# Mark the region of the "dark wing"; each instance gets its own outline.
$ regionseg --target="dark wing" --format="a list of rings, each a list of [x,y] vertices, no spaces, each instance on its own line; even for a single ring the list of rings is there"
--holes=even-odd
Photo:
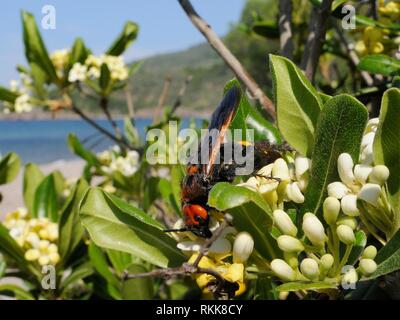
[[[227,92],[217,108],[212,115],[210,124],[208,129],[210,133],[214,129],[218,130],[218,133],[214,140],[211,136],[206,136],[201,145],[203,152],[208,149],[209,161],[208,163],[203,165],[203,171],[206,176],[208,176],[212,173],[212,169],[219,153],[220,147],[224,140],[225,135],[233,118],[235,114],[240,101],[240,90],[235,86],[230,89]]]

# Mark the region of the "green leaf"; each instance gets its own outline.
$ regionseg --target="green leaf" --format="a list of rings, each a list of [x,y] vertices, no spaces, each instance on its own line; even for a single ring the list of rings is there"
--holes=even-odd
[[[302,154],[308,156],[312,154],[314,143],[314,134],[320,112],[322,108],[322,102],[318,93],[301,71],[289,60],[281,56],[270,55],[270,61],[273,80],[275,104],[277,109],[277,124],[280,131],[287,142]]]
[[[66,289],[71,285],[80,280],[92,275],[94,271],[93,267],[89,261],[86,262],[74,268],[70,274],[64,279],[61,281],[60,285],[60,289],[61,291]]]
[[[278,257],[278,253],[276,242],[270,234],[273,222],[271,217],[272,215],[271,209],[265,200],[257,193],[245,187],[232,185],[228,183],[224,182],[215,185],[209,193],[208,205],[215,208],[220,211],[229,212],[233,217],[233,224],[237,230],[249,232],[253,237],[255,241],[255,247],[260,254],[265,258],[270,260]]]
[[[101,70],[100,74],[99,83],[100,87],[104,93],[106,93],[109,86],[110,85],[111,77],[110,71],[106,63],[103,63],[101,66]]]
[[[276,290],[283,292],[287,291],[292,292],[290,291],[309,290],[316,291],[320,290],[325,289],[337,288],[337,284],[333,283],[325,282],[288,282],[277,287]]]
[[[312,164],[310,172],[309,186],[306,191],[304,204],[302,213],[311,212],[318,214],[323,202],[327,195],[327,187],[329,183],[339,180],[337,169],[337,159],[341,153],[349,153],[352,157],[354,162],[357,163],[359,155],[360,144],[368,116],[368,112],[364,105],[354,98],[348,95],[338,95],[328,101],[321,112],[316,131],[314,151],[312,157]]]
[[[61,257],[61,260],[64,264],[68,258],[73,252],[78,245],[82,238],[84,231],[81,225],[79,214],[79,206],[80,202],[87,190],[89,186],[85,179],[80,178],[74,188],[71,194],[68,198],[60,216],[59,227],[59,239],[58,241],[59,253]]]
[[[10,103],[14,103],[16,99],[19,95],[17,92],[14,92],[8,89],[1,86],[0,87],[0,100],[9,102]]]
[[[256,289],[256,295],[255,299],[258,300],[277,300],[279,299],[279,295],[276,289],[276,285],[273,281],[271,277],[259,275],[257,280]]]
[[[279,28],[275,21],[256,21],[252,26],[252,31],[258,35],[259,35],[269,39],[278,39],[279,37]]]
[[[135,126],[134,125],[132,120],[126,117],[125,119],[124,117],[124,132],[129,142],[134,146],[139,146],[140,142],[140,139],[139,134]]]
[[[365,71],[376,74],[380,74],[386,76],[392,76],[400,73],[400,61],[387,55],[383,54],[378,54],[374,55],[369,55],[362,57],[357,67],[360,70]]]
[[[148,300],[153,299],[154,294],[153,281],[152,277],[143,277],[145,278],[130,279],[123,282],[122,289],[122,298],[125,300]],[[148,270],[141,265],[133,264],[128,269],[129,274],[133,274],[147,272]]]
[[[89,55],[89,51],[85,46],[84,42],[81,38],[77,38],[74,43],[72,47],[69,59],[69,66],[71,67],[76,63],[80,62],[79,63],[83,64],[88,56]]]
[[[34,296],[26,290],[17,285],[11,284],[0,284],[0,294],[4,295],[8,295],[12,294],[16,299],[21,300],[35,300]]]
[[[236,113],[229,127],[231,131],[232,130],[237,129],[242,129],[242,140],[248,140],[247,129],[251,129],[254,130],[254,141],[264,140],[268,140],[272,143],[280,143],[281,139],[279,131],[267,120],[258,112],[256,108],[251,105],[242,91],[239,81],[235,79],[233,79],[226,84],[224,91],[224,93],[234,86],[238,88],[241,93],[239,105],[237,109]]]
[[[171,168],[171,186],[173,197],[174,195],[175,202],[180,209],[181,205],[181,190],[182,182],[185,174],[185,170],[183,165],[177,164],[178,165],[173,165]],[[180,210],[176,213],[181,214],[181,210]]]
[[[95,166],[99,166],[100,164],[95,154],[88,150],[84,148],[84,147],[76,136],[75,134],[69,134],[68,137],[67,143],[69,147],[72,152],[88,162],[89,165]]]
[[[387,183],[387,188],[389,195],[389,201],[394,210],[393,232],[397,231],[400,225],[400,142],[400,127],[398,121],[400,118],[400,90],[396,88],[391,88],[384,93],[382,100],[378,128],[375,137],[373,146],[374,162],[376,165],[383,164],[387,166],[390,172],[390,173]]]
[[[56,222],[58,221],[58,211],[57,196],[55,188],[54,177],[52,174],[50,174],[42,180],[37,188],[35,193],[33,206],[32,217],[45,217],[50,219],[51,221]]]
[[[5,184],[11,182],[15,179],[18,174],[20,167],[21,161],[19,157],[16,153],[10,152],[12,153],[9,153],[4,157],[0,160],[0,184]]]
[[[46,74],[50,80],[57,84],[58,78],[53,64],[52,63],[47,50],[44,44],[38,28],[33,15],[27,12],[23,11],[22,12],[23,35],[25,47],[25,54],[27,59],[30,63],[34,63],[38,65]]]
[[[133,63],[129,66],[129,70],[128,72],[129,76],[131,76],[137,73],[140,69],[144,62],[144,60],[140,61]]]
[[[113,266],[116,272],[121,275],[132,263],[132,255],[128,254],[128,253],[115,250],[108,249],[107,251],[107,255]]]
[[[180,265],[186,258],[176,247],[176,242],[160,229],[159,223],[136,208],[132,207],[120,200],[116,204],[115,197],[110,197],[108,194],[97,188],[91,188],[87,193],[81,203],[80,214],[83,225],[86,227],[92,239],[98,246],[130,253],[144,260],[161,267],[174,266]]]
[[[128,21],[125,25],[121,33],[120,34],[111,46],[107,51],[106,53],[110,55],[118,56],[122,54],[130,45],[136,38],[139,30],[139,26],[135,23],[130,21]]]
[[[32,214],[33,212],[33,206],[35,193],[37,188],[40,184],[44,178],[44,175],[36,164],[30,163],[25,166],[23,181],[23,194],[25,205],[29,213]]]
[[[346,264],[349,265],[354,265],[358,260],[364,250],[365,247],[367,242],[367,237],[365,233],[361,230],[359,230],[355,232],[355,236],[356,240],[351,251],[350,255]]]

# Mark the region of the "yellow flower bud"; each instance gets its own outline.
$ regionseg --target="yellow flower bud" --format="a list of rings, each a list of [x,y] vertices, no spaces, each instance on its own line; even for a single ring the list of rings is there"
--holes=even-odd
[[[295,273],[294,271],[284,260],[280,259],[274,259],[271,263],[271,269],[276,276],[285,281],[293,281],[295,278]]]
[[[297,228],[292,221],[288,214],[282,210],[275,210],[273,213],[273,218],[276,225],[279,230],[284,234],[292,236],[296,236],[297,232]]]
[[[60,257],[58,253],[54,252],[53,253],[49,253],[49,256],[48,256],[50,260],[51,264],[55,265],[60,261]]]
[[[334,259],[332,255],[330,254],[324,254],[320,259],[320,264],[322,268],[324,271],[328,271],[332,268],[334,261]]]
[[[363,250],[362,258],[367,259],[373,259],[375,258],[377,254],[377,250],[375,246],[371,245],[367,247]]]
[[[247,232],[241,232],[239,233],[238,233],[235,239],[233,247],[233,261],[236,263],[243,263],[247,261],[253,250],[254,246],[254,241],[251,235]]]
[[[298,239],[291,236],[285,235],[283,235],[278,237],[277,242],[278,242],[278,246],[282,251],[287,252],[291,252],[296,253],[300,252],[304,250],[304,246],[302,244]]]
[[[351,245],[355,243],[355,236],[353,231],[349,226],[345,225],[339,225],[337,228],[337,234],[339,238],[339,240],[347,245]]]
[[[25,259],[28,261],[33,261],[37,260],[40,256],[40,254],[39,250],[35,249],[30,249],[25,252]]]
[[[375,272],[377,268],[377,265],[375,261],[371,259],[361,259],[359,263],[359,269],[360,271],[363,275],[368,276]]]
[[[41,266],[48,265],[50,264],[50,259],[48,255],[43,255],[39,257],[38,261]]]
[[[336,221],[339,214],[340,208],[340,204],[339,200],[334,197],[327,197],[324,202],[323,205],[323,215],[325,220],[329,225],[333,225]]]
[[[50,242],[47,240],[41,240],[39,243],[38,248],[42,251],[46,251],[48,249]]]
[[[315,280],[318,279],[319,275],[319,269],[318,264],[314,259],[308,258],[306,258],[302,260],[300,264],[300,269],[303,275],[307,278],[311,280]]]

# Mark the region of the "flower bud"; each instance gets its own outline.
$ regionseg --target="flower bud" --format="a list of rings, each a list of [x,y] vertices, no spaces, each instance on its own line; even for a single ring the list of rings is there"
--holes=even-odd
[[[254,241],[251,235],[247,232],[241,232],[236,235],[236,236],[233,247],[233,259],[234,263],[243,263],[247,261],[253,250],[254,246]]]
[[[274,259],[271,263],[271,269],[276,276],[285,281],[293,281],[295,278],[295,273],[294,271],[284,260],[280,259]]]
[[[311,160],[306,157],[300,156],[302,155],[297,155],[295,159],[295,171],[296,179],[299,180],[300,180],[304,173],[306,173],[310,168],[311,164]]]
[[[361,189],[358,194],[358,199],[360,199],[374,206],[378,206],[378,200],[381,192],[381,188],[378,184],[368,183],[361,188]]]
[[[383,185],[387,180],[389,176],[389,169],[384,165],[378,165],[374,167],[373,167],[372,171],[369,177],[369,181],[372,183],[375,183],[379,185]]]
[[[330,183],[327,187],[329,197],[330,196],[340,199],[344,196],[350,192],[350,190],[347,186],[340,182],[332,182],[334,183]]]
[[[300,269],[303,275],[309,279],[311,280],[315,280],[318,279],[319,275],[319,269],[318,264],[314,259],[308,258],[306,258],[302,260],[300,264]]]
[[[360,271],[363,275],[368,276],[375,272],[377,268],[377,265],[375,261],[371,259],[361,259],[359,263],[359,269]]]
[[[371,245],[370,245],[364,249],[362,256],[362,258],[367,259],[373,259],[375,258],[377,254],[377,250],[375,246]]]
[[[50,264],[50,259],[47,255],[43,255],[39,257],[38,261],[41,266],[48,265]]]
[[[288,214],[282,210],[275,210],[273,213],[273,218],[276,225],[280,231],[284,234],[289,235],[295,237],[297,233],[297,228],[292,221]]]
[[[339,176],[340,176],[341,181],[346,184],[350,184],[354,182],[353,166],[354,166],[352,158],[349,153],[343,153],[339,155],[337,163]]]
[[[337,228],[337,234],[339,238],[339,240],[347,245],[351,245],[355,243],[355,236],[353,231],[349,226],[345,225],[339,225]]]
[[[39,250],[35,249],[30,249],[25,252],[25,259],[28,261],[33,261],[37,260],[40,256],[40,254]]]
[[[333,197],[328,197],[324,200],[323,207],[323,215],[326,222],[330,225],[334,224],[336,221],[339,214],[340,208],[340,204],[339,200]]]
[[[320,221],[314,214],[310,213],[306,213],[303,218],[303,222],[302,226],[304,233],[313,245],[320,247],[324,244],[326,237],[322,223]]]
[[[291,253],[291,252],[295,253],[300,252],[304,250],[304,247],[302,243],[298,239],[291,236],[286,235],[282,235],[277,238],[278,246],[282,251]]]
[[[339,218],[337,222],[337,225],[344,225],[348,226],[353,230],[355,230],[357,228],[358,224],[357,219],[353,217],[346,216],[342,216],[344,217]]]
[[[354,169],[354,175],[357,181],[363,184],[365,184],[369,176],[372,171],[372,167],[368,165],[358,164],[357,164]]]
[[[360,158],[360,162],[363,164],[367,165],[371,165],[373,162],[373,143],[369,144],[364,148],[363,147],[361,153]]]
[[[305,199],[300,189],[298,182],[294,182],[289,184],[288,184],[286,188],[286,194],[289,199],[290,200],[296,203],[303,203]]]
[[[323,270],[328,271],[332,268],[334,261],[334,259],[332,255],[330,254],[324,254],[320,259],[320,264]]]
[[[282,180],[283,181],[288,181],[290,180],[289,169],[287,164],[286,161],[281,158],[277,158],[279,159],[275,160],[274,165],[272,169],[272,175],[274,178],[278,178]]]
[[[51,264],[55,265],[60,261],[60,257],[58,253],[51,253],[50,252],[49,257]]]
[[[341,206],[343,213],[347,215],[352,217],[361,215],[357,207],[357,196],[352,194],[351,194],[344,196],[341,200]]]

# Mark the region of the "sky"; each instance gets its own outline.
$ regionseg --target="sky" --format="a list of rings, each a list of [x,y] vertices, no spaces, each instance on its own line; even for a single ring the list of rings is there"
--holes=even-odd
[[[139,23],[140,29],[138,39],[128,50],[125,55],[127,61],[133,60],[156,54],[182,50],[205,40],[191,23],[176,0],[82,0],[78,1],[66,0],[3,0],[0,16],[0,85],[8,86],[10,80],[19,78],[14,66],[18,64],[24,64],[25,60],[22,39],[20,13],[22,9],[34,14],[39,25],[43,17],[42,8],[47,5],[53,5],[56,11],[56,29],[40,29],[49,51],[70,47],[76,37],[81,36],[87,45],[95,54],[99,54],[107,48],[122,29],[125,22],[129,20]],[[230,25],[239,19],[245,0],[191,0],[197,11],[213,28],[220,35],[224,35],[229,29]]]

